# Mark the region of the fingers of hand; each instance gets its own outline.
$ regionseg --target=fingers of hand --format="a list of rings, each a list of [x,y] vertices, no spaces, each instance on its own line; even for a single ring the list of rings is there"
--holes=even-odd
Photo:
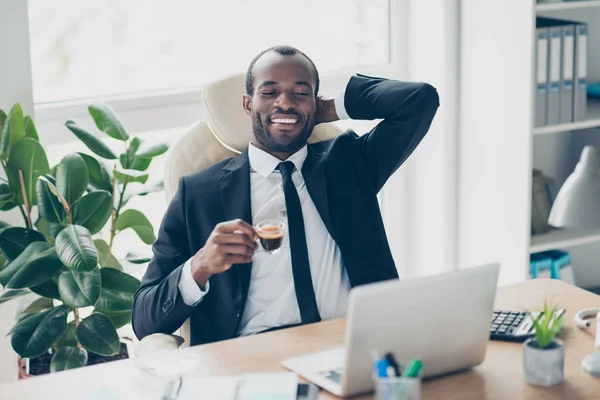
[[[239,231],[246,235],[250,238],[256,240],[257,236],[256,232],[252,226],[246,222],[240,219],[235,219],[237,220],[228,221],[218,224],[214,230],[218,233],[233,233]]]
[[[217,262],[216,267],[221,270],[221,272],[226,270],[230,268],[232,264],[248,263],[252,261],[254,251],[250,251],[246,246],[240,245],[228,245],[224,246],[219,246],[218,252],[215,256],[214,260]]]
[[[213,243],[220,245],[244,245],[248,247],[253,250],[258,246],[256,242],[246,235],[242,234],[230,233],[232,234],[218,234],[213,237]]]
[[[249,247],[245,245],[236,244],[234,245],[229,244],[227,245],[219,245],[219,253],[226,255],[245,255],[251,257],[254,253],[254,248]]]

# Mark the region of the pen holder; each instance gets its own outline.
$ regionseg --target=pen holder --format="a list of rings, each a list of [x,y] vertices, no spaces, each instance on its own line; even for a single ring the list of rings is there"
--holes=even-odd
[[[375,400],[421,400],[421,379],[418,377],[414,378],[404,377],[388,377],[386,378],[374,377],[375,387]]]

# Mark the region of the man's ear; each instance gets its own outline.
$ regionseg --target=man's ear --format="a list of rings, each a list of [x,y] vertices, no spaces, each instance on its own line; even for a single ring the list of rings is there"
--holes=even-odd
[[[252,111],[252,96],[245,94],[243,96],[243,107],[247,115],[251,115]]]

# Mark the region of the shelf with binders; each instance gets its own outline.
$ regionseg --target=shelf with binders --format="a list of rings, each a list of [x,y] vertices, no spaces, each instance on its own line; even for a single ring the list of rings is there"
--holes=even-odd
[[[586,118],[581,121],[537,127],[533,127],[533,135],[539,135],[550,134],[564,132],[594,128],[600,127],[600,100],[591,98],[588,97],[586,112]]]
[[[582,9],[600,7],[600,0],[571,0],[567,1],[538,1],[536,5],[536,11],[540,12],[553,11],[560,11]]]
[[[534,125],[531,130],[534,136],[600,128],[600,99],[593,97],[586,97],[578,87],[578,76],[584,75],[587,85],[598,83],[600,75],[600,0],[583,0],[579,1],[569,1],[537,2],[536,7],[537,17],[547,18],[574,22],[568,26],[563,25],[562,35],[558,49],[561,56],[555,56],[554,40],[557,28],[561,23],[553,23],[548,26],[548,34],[547,63],[546,78],[548,82],[546,117],[546,124],[539,122],[540,93],[534,88]],[[564,122],[569,120],[569,115],[565,116],[563,110],[569,107],[565,102],[563,82],[567,79],[565,74],[570,74],[573,80],[573,90],[571,122]],[[536,33],[534,57],[535,68],[534,73],[538,83],[541,78],[539,57],[544,53],[539,53],[540,28]],[[557,112],[556,97],[552,98],[552,107],[550,98],[551,94],[557,92],[550,90],[552,79],[556,79],[560,79],[560,105]],[[574,25],[575,31],[569,46],[567,46],[567,29]],[[565,48],[569,49],[567,54],[573,54],[573,63],[567,67],[569,57],[564,55]],[[584,35],[585,41],[582,45],[585,51],[581,52],[579,46],[580,34]],[[579,31],[577,26],[584,26],[585,32]],[[550,114],[554,117],[551,122]],[[587,106],[580,106],[587,102]]]

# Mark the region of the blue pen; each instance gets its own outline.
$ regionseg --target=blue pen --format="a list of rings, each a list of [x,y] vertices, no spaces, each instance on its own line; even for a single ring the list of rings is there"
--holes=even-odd
[[[380,378],[384,378],[388,377],[388,373],[387,373],[389,365],[389,363],[384,357],[376,362],[375,367],[377,375]]]

